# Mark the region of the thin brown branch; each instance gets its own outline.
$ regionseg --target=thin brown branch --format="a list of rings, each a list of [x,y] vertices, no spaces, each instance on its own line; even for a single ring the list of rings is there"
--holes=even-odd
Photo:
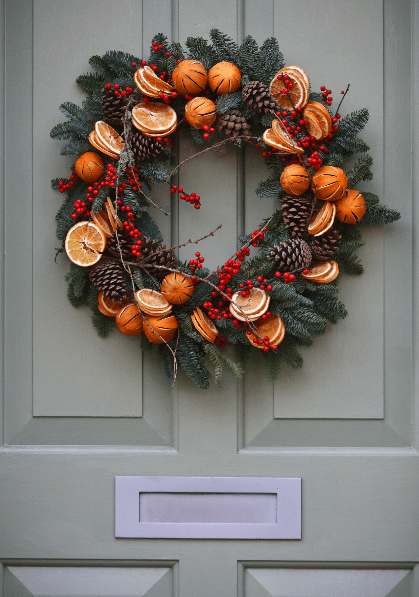
[[[215,232],[220,229],[223,226],[220,224],[217,228],[208,234],[201,238],[196,240],[192,240],[190,239],[186,242],[182,244],[178,245],[171,246],[170,248],[173,249],[180,248],[185,246],[188,244],[196,244],[201,241],[211,236],[214,236]]]

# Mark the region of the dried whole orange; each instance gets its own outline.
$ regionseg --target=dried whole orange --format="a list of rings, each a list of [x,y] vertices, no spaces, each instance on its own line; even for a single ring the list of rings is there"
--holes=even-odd
[[[155,344],[161,344],[165,342],[169,342],[174,338],[178,325],[178,321],[173,313],[167,313],[169,314],[155,316],[149,315],[145,315],[144,329],[144,333],[149,341]]]
[[[280,184],[289,195],[299,196],[300,195],[307,191],[310,185],[310,177],[308,172],[302,165],[296,164],[292,164],[285,168],[280,178]]]
[[[192,296],[194,292],[194,286],[192,278],[178,272],[172,272],[163,279],[161,286],[161,293],[169,303],[178,305],[186,303]]]
[[[342,198],[343,195],[347,188],[348,182],[347,178],[343,170],[337,167],[328,166],[324,166],[315,173],[312,180],[312,187],[317,198],[326,201],[336,201]]]
[[[213,66],[208,73],[208,82],[211,90],[219,95],[232,93],[236,91],[240,88],[241,80],[241,74],[239,69],[232,63],[224,61]]]
[[[118,328],[123,334],[131,336],[137,336],[143,334],[143,316],[135,303],[130,303],[122,307],[118,312],[116,316],[116,324]]]
[[[362,219],[366,211],[366,205],[362,194],[355,190],[346,190],[344,195],[336,204],[336,216],[339,221],[345,224],[352,224],[354,225]]]
[[[174,70],[172,74],[172,82],[177,92],[183,95],[196,95],[203,92],[207,84],[207,73],[203,64],[199,61],[186,59],[179,63]]]
[[[93,265],[99,261],[106,246],[107,239],[101,227],[92,222],[79,222],[72,227],[67,234],[65,242],[65,248],[67,255],[71,261],[77,265],[84,267],[88,267]]]
[[[84,183],[91,184],[100,180],[105,171],[105,164],[103,158],[98,154],[94,152],[85,152],[76,160],[75,167],[75,172]]]
[[[186,119],[191,126],[196,129],[202,129],[205,125],[210,126],[213,124],[216,116],[216,106],[212,101],[204,97],[197,97],[188,102],[188,103],[185,107],[185,115]]]

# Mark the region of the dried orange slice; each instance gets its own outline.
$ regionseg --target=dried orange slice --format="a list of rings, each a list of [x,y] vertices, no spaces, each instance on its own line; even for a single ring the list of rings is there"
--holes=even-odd
[[[111,197],[107,197],[107,200],[105,205],[108,217],[114,232],[116,231],[116,227],[121,228],[123,227],[121,220],[119,219],[117,215],[114,207],[110,198]]]
[[[137,121],[133,115],[132,120],[132,122],[136,128],[142,132],[145,136],[152,137],[159,137],[168,136],[173,133],[176,129],[177,127],[177,123],[170,129],[164,131],[154,132],[144,127],[141,123],[142,122]]]
[[[278,119],[274,119],[272,123],[272,128],[274,133],[283,144],[288,146],[292,149],[296,148],[296,143],[292,140],[281,121]]]
[[[313,236],[317,236],[325,232],[333,225],[336,214],[336,204],[334,203],[325,201],[323,205],[319,211],[314,215],[310,222],[308,226],[308,230],[309,234]]]
[[[265,291],[259,288],[252,288],[247,296],[242,296],[242,290],[233,294],[229,309],[233,316],[242,321],[248,320],[253,321],[257,319],[267,311],[270,302],[270,298]]]
[[[114,230],[109,219],[108,214],[105,210],[100,210],[97,214],[91,212],[92,217],[97,226],[102,229],[106,237],[110,238],[114,235]]]
[[[280,70],[271,81],[269,89],[271,94],[277,101],[280,106],[289,109],[305,106],[308,100],[309,88],[309,80],[305,72],[299,67],[291,65]],[[286,87],[282,75],[286,74],[289,76],[289,81],[292,87],[288,89],[288,94],[282,93],[282,90],[286,89]]]
[[[306,123],[306,127],[309,134],[317,140],[323,139],[323,130],[317,117],[310,110],[304,109],[304,119]]]
[[[332,129],[332,119],[330,115],[325,106],[324,106],[318,102],[309,102],[306,106],[304,110],[303,115],[304,119],[307,111],[308,111],[315,116],[322,130],[322,139],[328,136]]]
[[[176,91],[174,87],[168,83],[160,79],[149,66],[146,66],[142,69],[137,69],[140,71],[142,70],[142,74],[143,80],[145,80],[149,85],[158,89],[162,92],[171,92]]]
[[[79,222],[72,227],[67,234],[65,242],[65,250],[70,260],[77,265],[84,267],[92,266],[99,261],[106,246],[107,239],[102,229],[94,223],[90,222]]]
[[[98,139],[109,151],[119,155],[123,148],[123,141],[118,132],[104,121],[97,121],[95,124],[96,139]]]
[[[133,121],[136,127],[147,132],[158,134],[159,133],[165,134],[165,133],[173,128],[177,123],[177,114],[168,104],[152,102],[151,102],[137,104],[133,109],[132,114]]]
[[[329,261],[324,261],[315,263],[312,267],[310,267],[307,274],[301,273],[301,276],[306,279],[312,281],[316,281],[316,279],[320,279],[330,272],[333,266],[331,260]],[[335,263],[337,262],[332,262]]]
[[[113,301],[103,294],[103,291],[100,291],[98,298],[98,308],[101,313],[107,316],[112,317],[116,317],[121,308],[128,304],[128,301],[121,302]]]
[[[271,346],[280,344],[284,339],[286,331],[285,326],[280,316],[276,314],[272,314],[264,320],[262,319],[257,322],[255,327],[258,335],[263,340],[267,337]],[[258,348],[263,349],[265,345],[263,341],[261,344],[253,333],[252,333],[247,335],[248,340],[255,346]]]
[[[339,273],[339,269],[338,264],[336,261],[332,260],[328,262],[331,264],[331,267],[323,276],[315,278],[311,281],[318,283],[329,283],[335,279],[338,275]]]
[[[210,343],[214,343],[216,338],[218,334],[218,330],[212,322],[202,311],[199,307],[196,307],[191,315],[191,319],[197,331]]]
[[[151,289],[144,288],[135,292],[135,298],[141,310],[150,315],[163,315],[168,313],[172,310],[172,306],[161,293]]]
[[[114,159],[118,159],[120,155],[116,153],[108,150],[99,140],[96,135],[96,131],[92,131],[89,135],[89,142],[97,149],[103,153]]]
[[[290,143],[290,139],[286,140],[281,136],[280,138],[275,131],[271,127],[270,129],[266,129],[263,135],[263,140],[266,144],[278,149],[283,152],[290,153],[304,153],[304,150],[295,144]]]

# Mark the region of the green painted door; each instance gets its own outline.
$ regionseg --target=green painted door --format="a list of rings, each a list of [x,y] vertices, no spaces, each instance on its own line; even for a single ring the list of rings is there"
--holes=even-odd
[[[417,213],[417,118],[417,0],[296,0],[291,4],[281,0],[197,2],[176,0],[2,0],[4,43],[1,48],[4,70],[2,135],[5,161],[2,165],[2,235],[5,259],[2,263],[4,346],[3,420],[0,456],[0,555],[3,596],[151,596],[214,597],[419,596],[418,453],[417,323],[413,318],[417,288],[414,270],[418,239],[411,232]],[[73,81],[88,68],[88,58],[114,48],[147,57],[152,36],[160,31],[183,44],[188,36],[207,36],[214,26],[240,41],[248,33],[261,42],[272,35],[278,39],[287,64],[297,64],[307,71],[314,89],[324,84],[336,94],[351,84],[344,113],[367,106],[372,117],[362,137],[372,148],[375,176],[367,188],[402,213],[402,219],[390,227],[365,232],[367,247],[359,252],[367,272],[360,278],[343,280],[341,295],[350,315],[305,352],[303,370],[284,369],[275,386],[264,380],[259,359],[250,364],[244,382],[237,383],[226,376],[224,388],[199,391],[181,374],[173,388],[154,361],[139,352],[136,342],[116,335],[105,341],[95,335],[88,312],[76,311],[68,304],[63,277],[69,264],[61,254],[54,263],[56,242],[54,218],[62,197],[50,189],[49,179],[67,175],[72,159],[59,156],[59,142],[50,140],[49,131],[62,117],[57,108],[64,101],[82,102],[83,95]],[[114,531],[115,476],[302,477],[302,540],[115,539]],[[201,211],[177,204],[166,190],[156,189],[155,200],[174,216],[155,215],[168,244],[201,237],[223,223],[217,242],[209,239],[199,246],[211,268],[234,252],[237,235],[254,229],[275,207],[273,200],[258,198],[253,190],[265,175],[251,148],[243,155],[210,155],[187,163],[180,173],[180,184],[202,195]],[[182,142],[182,158],[192,149]],[[185,248],[181,258],[191,258]]]

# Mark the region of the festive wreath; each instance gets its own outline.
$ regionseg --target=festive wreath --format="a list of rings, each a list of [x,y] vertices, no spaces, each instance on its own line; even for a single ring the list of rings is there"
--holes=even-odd
[[[187,38],[187,51],[161,34],[154,36],[148,62],[122,52],[111,51],[88,60],[95,73],[83,74],[76,81],[88,95],[81,108],[70,102],[59,106],[69,120],[52,128],[51,137],[69,140],[60,153],[77,157],[71,176],[52,180],[52,187],[67,195],[56,217],[58,238],[71,263],[67,276],[69,300],[74,307],[91,306],[93,326],[105,338],[114,327],[128,336],[140,336],[142,350],[150,350],[160,358],[167,376],[175,380],[178,363],[199,388],[210,386],[206,357],[214,364],[216,385],[221,385],[223,366],[240,378],[247,355],[261,348],[269,380],[277,377],[282,362],[301,368],[303,360],[297,348],[312,344],[312,336],[325,332],[328,322],[335,323],[347,315],[344,305],[338,300],[338,274],[361,275],[363,268],[354,250],[363,245],[361,227],[394,222],[401,214],[379,204],[378,196],[355,190],[360,182],[372,179],[370,155],[361,156],[345,174],[343,164],[356,153],[366,153],[369,147],[357,136],[369,119],[366,108],[341,117],[338,108],[332,112],[331,91],[322,86],[319,93],[311,90],[308,77],[301,67],[285,64],[276,39],[269,38],[259,47],[249,35],[240,46],[214,28],[210,33],[212,44],[201,38]],[[158,208],[151,198],[151,183],[169,183],[172,192],[199,210],[202,198],[170,183],[176,171],[173,135],[189,134],[196,144],[207,145],[199,153],[224,146],[251,147],[256,159],[264,159],[272,174],[256,188],[258,197],[278,197],[278,210],[249,235],[238,239],[238,250],[213,273],[204,268],[204,257],[197,251],[187,263],[176,259],[175,246],[165,247],[160,230],[148,213],[150,205]],[[224,350],[228,343],[235,346],[236,361]],[[251,247],[258,247],[258,255],[250,257]]]

